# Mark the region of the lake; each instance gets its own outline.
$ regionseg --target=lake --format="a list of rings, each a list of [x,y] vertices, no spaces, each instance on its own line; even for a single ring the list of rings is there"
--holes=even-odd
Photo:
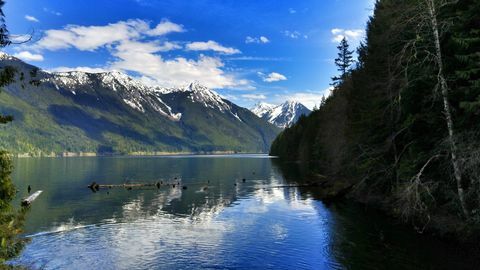
[[[262,155],[234,155],[230,156],[110,157],[46,158],[16,159],[13,179],[19,190],[15,205],[27,194],[27,186],[45,191],[33,204],[27,216],[24,235],[31,239],[20,256],[9,263],[22,265],[35,269],[352,269],[466,269],[473,268],[470,258],[454,245],[419,234],[373,210],[351,202],[324,203],[316,198],[316,188],[278,187],[300,183],[307,180],[294,164],[283,165],[275,159]],[[86,187],[94,181],[101,184],[148,183],[162,183],[161,187],[99,189],[96,193]]]

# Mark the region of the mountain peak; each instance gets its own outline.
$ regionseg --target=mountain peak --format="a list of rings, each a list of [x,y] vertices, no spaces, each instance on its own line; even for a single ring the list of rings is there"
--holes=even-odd
[[[264,102],[259,102],[253,106],[250,110],[256,115],[260,117],[261,117],[266,113],[272,110],[272,109],[277,106],[275,105]]]
[[[265,121],[259,121],[248,111],[224,99],[218,94],[197,82],[182,87],[172,88],[170,92],[164,92],[162,88],[144,82],[121,72],[115,71],[92,73],[79,71],[59,72],[46,72],[5,53],[0,53],[1,59],[13,59],[0,61],[0,67],[12,66],[25,75],[41,81],[41,87],[18,81],[1,89],[8,98],[0,100],[0,107],[15,111],[14,104],[22,104],[22,115],[27,119],[42,119],[42,125],[32,124],[28,121],[22,121],[22,125],[4,137],[10,138],[7,145],[14,147],[9,149],[19,152],[27,151],[47,153],[54,151],[111,152],[120,153],[142,151],[162,152],[171,151],[220,151],[265,152],[279,130]],[[50,140],[49,134],[58,135],[56,140]],[[33,129],[38,136],[30,136]],[[39,74],[31,75],[33,69]]]
[[[196,80],[192,82],[188,85],[188,89],[191,91],[204,91],[209,90],[206,86],[202,85],[199,81]]]
[[[213,90],[203,85],[197,81],[192,81],[188,86],[178,89],[180,91],[189,92],[189,99],[193,102],[197,102],[202,103],[205,107],[216,108],[223,112],[224,111],[229,111],[231,108],[223,99],[220,95]]]
[[[106,85],[111,86],[114,91],[116,91],[116,87],[124,87],[127,89],[135,88],[143,91],[147,91],[151,88],[146,85],[140,81],[135,79],[124,73],[119,71],[114,70],[112,71],[104,72],[99,74],[100,79],[104,85]]]
[[[0,60],[19,60],[19,59],[15,57],[4,52],[0,51]]]
[[[301,103],[297,101],[293,100],[288,100],[283,103],[279,105],[274,105],[262,102],[258,103],[250,110],[255,114],[261,118],[265,119],[271,123],[276,125],[282,128],[289,126],[297,121],[301,115],[308,115],[311,111]]]

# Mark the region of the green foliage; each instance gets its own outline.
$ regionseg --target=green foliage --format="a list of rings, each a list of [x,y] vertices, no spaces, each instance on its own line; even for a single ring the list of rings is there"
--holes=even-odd
[[[336,76],[332,78],[333,82],[332,84],[333,86],[337,86],[341,83],[342,83],[346,76],[349,70],[350,66],[354,63],[353,56],[352,57],[353,53],[354,52],[349,50],[349,45],[346,38],[344,37],[337,48],[339,50],[337,58],[335,60],[335,65],[337,66],[337,70],[341,72],[341,75],[338,77]]]
[[[10,66],[7,66],[1,69],[0,70],[0,88],[14,82],[15,72],[16,74],[16,69]],[[13,116],[9,115],[0,115],[0,124],[5,124],[9,122],[13,121]],[[0,7],[1,9],[1,4]]]
[[[280,130],[274,126],[258,118],[246,109],[231,105],[232,109],[242,120],[241,122],[231,114],[205,107],[200,103],[190,101],[187,96],[182,97],[166,96],[165,99],[173,100],[172,109],[183,114],[180,121],[173,121],[152,110],[143,113],[131,108],[114,92],[99,83],[90,89],[79,89],[74,96],[69,90],[57,89],[50,83],[42,83],[38,85],[24,84],[19,78],[23,72],[25,81],[40,81],[45,74],[33,67],[18,61],[11,61],[17,70],[15,82],[7,86],[0,97],[0,114],[12,115],[16,120],[7,126],[0,126],[0,147],[15,154],[46,155],[53,153],[73,152],[118,153],[125,154],[135,152],[201,152],[224,151],[249,152],[267,152],[271,142]],[[187,95],[181,92],[174,95]]]
[[[13,169],[11,156],[6,151],[0,151],[0,229],[0,269],[5,261],[18,255],[22,249],[26,241],[26,239],[20,237],[25,218],[28,208],[23,208],[17,211],[12,209],[11,202],[16,194],[16,190],[10,177]]]
[[[18,255],[22,249],[25,243],[25,239],[20,238],[20,234],[21,234],[27,208],[21,208],[18,212],[12,209],[10,204],[15,195],[15,188],[10,177],[13,167],[10,155],[6,151],[1,151],[0,154],[0,227],[0,268],[5,261]]]
[[[8,208],[10,202],[15,195],[15,188],[11,180],[10,175],[12,173],[13,167],[11,159],[7,152],[3,151],[0,151],[0,199],[1,197],[0,204],[0,209],[4,209]]]
[[[11,209],[11,202],[15,196],[16,190],[10,176],[13,170],[12,160],[8,152],[0,150],[0,269],[6,267],[4,264],[5,261],[18,255],[23,248],[26,240],[19,237],[22,232],[23,225],[27,208],[23,208],[18,212]],[[11,44],[5,23],[3,9],[4,1],[0,0],[0,47],[4,47]],[[0,88],[13,83],[16,71],[15,67],[6,66],[0,70]],[[6,116],[0,114],[0,124],[4,124],[12,121],[13,117],[8,115]]]
[[[9,33],[6,26],[5,21],[5,16],[3,11],[3,7],[5,3],[5,1],[4,0],[0,0],[0,47],[5,47],[11,44],[10,38],[9,37]]]
[[[271,153],[285,159],[299,160],[316,163],[316,169],[326,174],[338,174],[357,179],[356,195],[365,200],[381,200],[396,212],[415,222],[425,224],[429,222],[431,217],[448,213],[454,216],[461,215],[449,158],[450,148],[444,143],[448,133],[443,113],[443,103],[438,92],[438,70],[433,58],[431,29],[427,20],[421,21],[423,1],[409,0],[383,0],[376,3],[374,15],[368,23],[366,40],[357,50],[359,58],[356,68],[348,73],[319,109],[308,117],[282,132],[272,144]],[[454,121],[464,181],[462,184],[468,195],[468,208],[474,217],[480,206],[480,178],[477,172],[480,165],[480,146],[478,142],[480,115],[480,22],[480,2],[472,0],[441,6],[438,18],[441,25],[450,27],[448,32],[441,32],[441,44],[446,76],[451,87],[449,99],[454,112]]]

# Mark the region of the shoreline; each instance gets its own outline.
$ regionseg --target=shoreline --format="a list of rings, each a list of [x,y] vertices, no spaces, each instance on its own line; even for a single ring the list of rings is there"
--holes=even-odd
[[[224,151],[217,151],[185,152],[168,152],[164,151],[146,152],[140,152],[122,153],[106,153],[84,152],[67,152],[57,153],[53,152],[49,153],[43,153],[43,152],[34,154],[30,153],[18,153],[14,154],[10,153],[11,156],[15,158],[37,158],[44,157],[48,158],[71,157],[136,157],[157,157],[180,156],[199,156],[206,155],[204,156],[225,155],[269,155],[268,153],[256,152],[246,152]]]

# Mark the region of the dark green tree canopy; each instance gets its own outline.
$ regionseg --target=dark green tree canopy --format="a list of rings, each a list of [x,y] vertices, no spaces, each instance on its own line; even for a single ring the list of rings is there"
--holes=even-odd
[[[332,78],[335,89],[318,110],[281,133],[272,144],[271,153],[284,159],[307,161],[321,174],[329,174],[357,180],[355,192],[359,199],[389,206],[392,213],[400,216],[412,223],[421,230],[434,219],[445,220],[434,225],[447,227],[452,220],[465,227],[456,232],[468,234],[477,229],[476,236],[480,236],[480,142],[480,0],[449,1],[439,0],[376,0],[374,13],[367,25],[365,43],[361,43],[357,50],[358,60],[355,69],[349,69],[353,62],[352,53],[345,38],[338,47],[339,53],[335,60],[340,76]]]
[[[6,26],[5,20],[5,16],[3,11],[3,7],[6,1],[0,0],[0,47],[5,47],[11,44],[10,38],[9,37],[9,33]]]
[[[333,86],[337,86],[344,80],[347,73],[348,73],[351,66],[354,62],[353,57],[353,51],[349,51],[349,45],[347,39],[344,37],[341,41],[337,47],[338,51],[339,49],[338,56],[335,60],[335,65],[337,66],[337,70],[340,72],[340,76],[336,76],[332,78],[333,83],[332,84]]]

